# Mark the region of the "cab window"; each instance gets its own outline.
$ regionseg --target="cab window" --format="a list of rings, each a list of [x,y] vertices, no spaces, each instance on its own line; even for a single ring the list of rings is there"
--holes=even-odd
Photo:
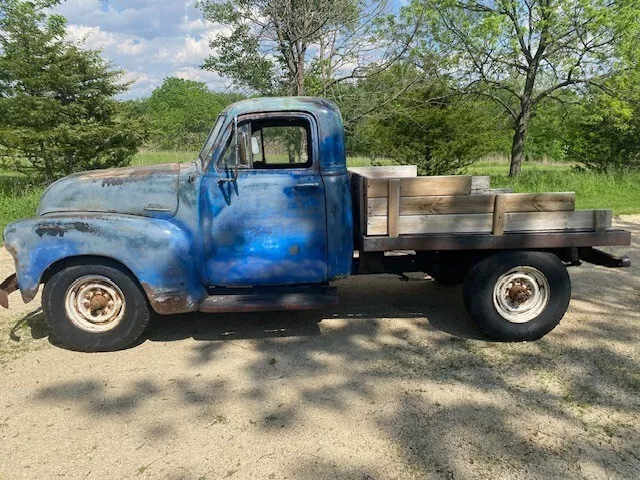
[[[311,142],[311,127],[308,119],[297,117],[284,117],[280,118],[259,119],[238,123],[238,132],[237,151],[235,138],[233,134],[217,165],[219,169],[234,168],[239,161],[238,168],[261,169],[277,169],[308,168],[312,165]]]

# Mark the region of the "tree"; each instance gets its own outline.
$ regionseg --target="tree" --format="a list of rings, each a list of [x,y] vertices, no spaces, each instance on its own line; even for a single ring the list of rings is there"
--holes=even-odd
[[[416,15],[425,15],[429,18],[428,27],[422,32],[417,54],[439,52],[442,71],[456,79],[458,90],[466,94],[485,96],[500,105],[511,119],[514,130],[511,151],[511,176],[520,172],[525,152],[526,139],[532,116],[544,101],[563,101],[560,92],[590,85],[603,87],[606,79],[628,68],[631,62],[637,62],[640,0],[415,0],[409,8]]]
[[[408,43],[407,36],[394,37],[383,35],[383,26],[389,21],[390,9],[388,1],[362,0],[200,0],[198,4],[207,20],[224,25],[228,30],[215,36],[211,42],[214,54],[207,59],[203,67],[233,80],[237,86],[266,95],[280,94],[293,95],[316,94],[332,97],[332,89],[343,82],[355,81],[386,70],[406,50]]]
[[[210,91],[205,83],[171,77],[165,79],[162,85],[153,91],[150,98],[146,102],[146,115],[152,128],[150,141],[154,146],[165,149],[195,149],[200,148],[220,112],[229,104],[242,98],[239,94],[231,94],[215,93]]]
[[[567,158],[589,169],[601,172],[624,172],[640,170],[640,87],[638,82],[640,75],[637,71],[632,74],[618,77],[608,82],[608,90],[591,89],[583,103],[578,107],[579,113],[570,124],[571,135],[568,136]],[[611,92],[616,92],[614,96]]]
[[[127,90],[128,84],[119,83],[122,72],[111,68],[95,50],[85,50],[66,40],[65,28],[66,20],[61,16],[48,13],[50,8],[58,4],[58,0],[0,0],[0,130],[0,157],[13,163],[18,171],[41,176],[48,181],[82,170],[127,165],[144,140],[144,130],[139,122],[124,114],[114,96]]]
[[[451,95],[451,89],[432,78],[426,79],[418,86],[388,104],[385,108],[368,115],[358,122],[349,145],[353,151],[372,157],[386,157],[402,164],[416,164],[421,174],[440,175],[459,173],[467,166],[483,156],[504,149],[508,136],[503,120],[497,113],[498,108],[487,99]],[[376,81],[382,80],[392,88],[396,73],[407,66],[397,65],[381,77],[376,77]],[[358,85],[362,95],[366,95],[369,88],[368,81]]]

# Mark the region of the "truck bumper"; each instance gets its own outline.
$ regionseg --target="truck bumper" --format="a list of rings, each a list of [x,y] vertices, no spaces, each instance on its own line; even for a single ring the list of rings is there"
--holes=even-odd
[[[19,288],[16,274],[13,274],[2,282],[0,285],[0,306],[5,308],[9,308],[8,295],[15,291]]]

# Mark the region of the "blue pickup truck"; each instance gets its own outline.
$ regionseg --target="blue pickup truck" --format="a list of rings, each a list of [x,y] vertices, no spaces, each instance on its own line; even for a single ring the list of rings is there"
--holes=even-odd
[[[351,173],[346,167],[345,140],[340,112],[334,104],[321,98],[252,98],[230,106],[219,116],[198,158],[193,162],[77,173],[53,183],[43,194],[36,217],[11,223],[4,232],[4,245],[15,260],[16,273],[0,284],[0,304],[8,308],[8,295],[19,289],[25,302],[32,301],[43,283],[42,307],[52,334],[70,348],[86,351],[108,351],[128,347],[143,333],[153,313],[163,315],[200,311],[206,313],[321,308],[338,302],[337,291],[330,283],[354,274],[426,272],[442,283],[464,283],[464,301],[471,316],[488,335],[499,340],[520,341],[538,339],[556,326],[568,307],[571,287],[566,267],[584,261],[614,267],[628,266],[629,261],[592,248],[598,245],[629,245],[630,233],[612,228],[608,211],[572,212],[570,193],[531,198],[491,190],[488,186],[474,190],[472,176],[406,178],[400,167]]]

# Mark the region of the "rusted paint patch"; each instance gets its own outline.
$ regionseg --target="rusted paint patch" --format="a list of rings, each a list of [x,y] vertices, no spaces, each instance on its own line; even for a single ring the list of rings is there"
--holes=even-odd
[[[143,282],[142,286],[153,309],[157,314],[166,315],[190,312],[197,310],[197,305],[190,296],[185,293],[164,292],[160,292],[152,287],[148,284]]]
[[[83,233],[97,233],[96,229],[91,227],[87,222],[73,222],[71,223],[51,223],[42,225],[36,228],[36,233],[41,239],[44,235],[63,238],[65,234],[73,230]]]
[[[108,181],[121,178],[134,180],[137,179],[142,179],[159,174],[166,173],[176,174],[179,170],[179,164],[175,163],[171,164],[163,164],[146,166],[99,170],[84,172],[73,175],[77,179],[104,180]]]

